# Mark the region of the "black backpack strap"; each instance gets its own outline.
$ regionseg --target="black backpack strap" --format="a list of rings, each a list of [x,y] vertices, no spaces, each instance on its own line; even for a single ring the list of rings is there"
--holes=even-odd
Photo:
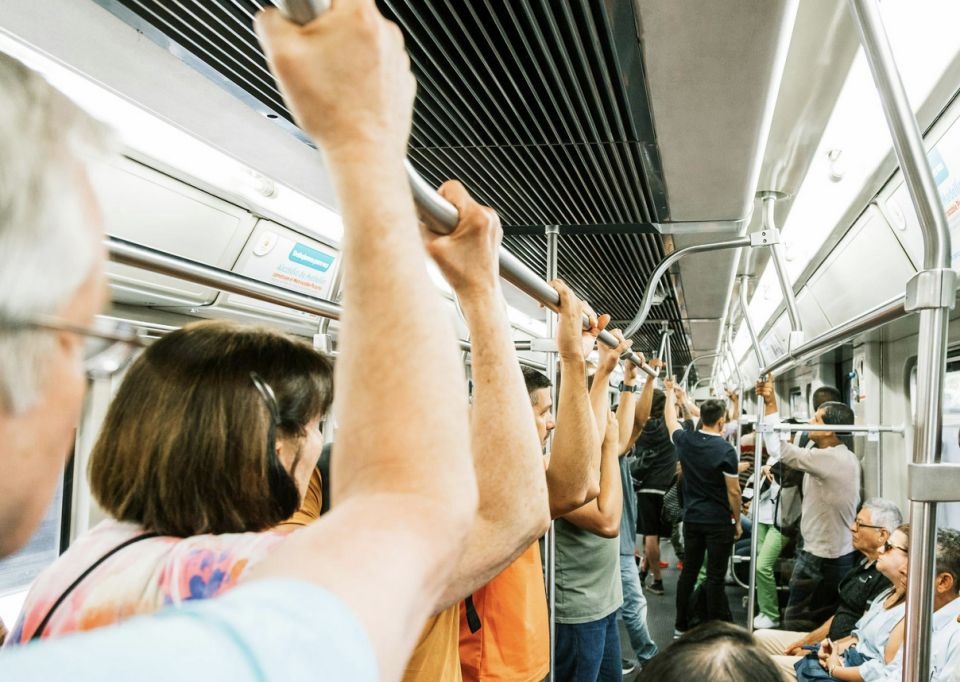
[[[29,641],[39,640],[43,632],[49,623],[56,610],[85,578],[108,559],[126,547],[143,540],[159,536],[161,534],[154,532],[150,532],[133,537],[113,548],[98,559],[92,564],[78,577],[66,589],[57,599],[47,612],[43,619],[34,631]]]
[[[465,612],[467,621],[471,634],[475,634],[481,627],[481,621],[474,604],[472,594],[466,597],[464,601],[465,605]]]

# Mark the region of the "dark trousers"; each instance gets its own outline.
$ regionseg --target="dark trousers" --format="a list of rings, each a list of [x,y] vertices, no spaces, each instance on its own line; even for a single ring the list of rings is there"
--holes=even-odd
[[[621,652],[617,616],[617,611],[600,620],[581,624],[565,624],[557,623],[556,628],[555,679],[564,682],[622,682]]]
[[[735,534],[735,528],[732,524],[712,525],[694,523],[685,521],[683,525],[684,531],[685,556],[683,568],[678,582],[676,600],[676,629],[683,631],[688,630],[691,613],[691,602],[697,578],[704,561],[704,553],[707,557],[706,578],[703,586],[707,620],[733,621],[725,593],[724,580]]]
[[[860,555],[858,551],[832,559],[822,558],[800,549],[797,555],[789,585],[789,598],[784,617],[784,627],[789,630],[806,631],[814,628],[834,614],[839,603],[839,584],[853,566]]]

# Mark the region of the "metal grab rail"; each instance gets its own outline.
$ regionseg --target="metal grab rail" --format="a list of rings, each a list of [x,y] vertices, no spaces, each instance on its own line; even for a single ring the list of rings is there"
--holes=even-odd
[[[456,207],[440,195],[414,168],[409,160],[405,160],[405,166],[414,199],[418,206],[433,219],[428,225],[430,229],[440,234],[449,234],[455,229],[459,221],[459,215]],[[539,277],[516,257],[501,247],[499,251],[499,265],[501,277],[554,312],[559,312],[560,295],[546,282]],[[301,25],[309,22],[329,7],[328,0],[279,0],[275,4],[288,19]],[[623,357],[632,362],[648,375],[657,376],[657,372],[644,363],[640,362],[639,357],[632,351]],[[598,337],[599,341],[613,349],[619,344],[610,332],[602,331]],[[583,329],[589,329],[588,317],[583,316]]]
[[[782,423],[774,425],[763,425],[759,430],[763,432],[813,432],[811,431],[862,433],[898,433],[904,435],[906,427],[902,425],[897,426],[869,425],[838,425],[816,424],[798,424]]]
[[[751,238],[748,236],[728,241],[689,246],[674,252],[662,260],[651,275],[646,287],[639,311],[623,333],[628,338],[638,331],[648,316],[653,303],[653,299],[661,279],[670,267],[682,257],[689,254],[734,248],[738,248],[751,245]]]
[[[785,261],[781,244],[777,242],[770,245],[771,257],[785,303],[791,326],[791,333],[788,345],[788,350],[801,343],[802,343],[803,331],[800,313],[795,294],[787,273]],[[777,199],[776,195],[770,191],[761,195],[762,213],[762,225],[764,229],[775,230],[775,203]]]

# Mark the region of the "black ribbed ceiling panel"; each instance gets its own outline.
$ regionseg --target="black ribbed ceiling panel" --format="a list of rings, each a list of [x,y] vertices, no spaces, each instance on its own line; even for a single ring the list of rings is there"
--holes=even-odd
[[[382,12],[402,28],[419,85],[410,148],[411,162],[434,185],[450,178],[462,179],[478,199],[498,209],[506,231],[505,245],[542,276],[544,272],[545,238],[528,234],[547,225],[568,226],[561,238],[560,274],[583,296],[621,322],[633,318],[651,269],[663,255],[663,242],[657,234],[606,234],[607,226],[642,225],[668,219],[667,202],[647,100],[632,1],[615,0],[377,0]],[[290,119],[252,30],[252,19],[268,0],[95,0],[169,49],[172,43],[228,81],[227,87],[270,118]],[[668,298],[651,316],[672,321],[676,364],[688,362],[689,355],[672,286]],[[640,351],[657,347],[657,325],[645,325]]]

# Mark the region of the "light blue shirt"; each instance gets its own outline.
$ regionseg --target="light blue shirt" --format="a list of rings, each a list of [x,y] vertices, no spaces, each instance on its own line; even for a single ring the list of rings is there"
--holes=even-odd
[[[884,603],[893,590],[886,590],[873,601],[865,615],[858,621],[852,634],[858,638],[856,650],[868,660],[857,668],[864,682],[872,682],[883,677],[885,665],[884,658],[884,650],[893,629],[903,618],[905,613],[905,602],[901,602],[892,608],[888,609],[884,608]]]
[[[306,582],[294,580],[262,580],[241,586],[220,598],[167,610],[152,616],[136,618],[124,624],[4,651],[0,656],[0,679],[48,681],[58,679],[107,681],[184,682],[188,680],[244,682],[279,680],[377,681],[378,673],[374,652],[365,631],[347,606],[331,593]]]
[[[931,671],[930,682],[960,682],[960,624],[956,621],[960,613],[960,599],[955,599],[932,614],[931,659]],[[882,682],[900,682],[902,678],[903,650],[901,645],[892,661],[883,668],[882,675],[873,679]]]

